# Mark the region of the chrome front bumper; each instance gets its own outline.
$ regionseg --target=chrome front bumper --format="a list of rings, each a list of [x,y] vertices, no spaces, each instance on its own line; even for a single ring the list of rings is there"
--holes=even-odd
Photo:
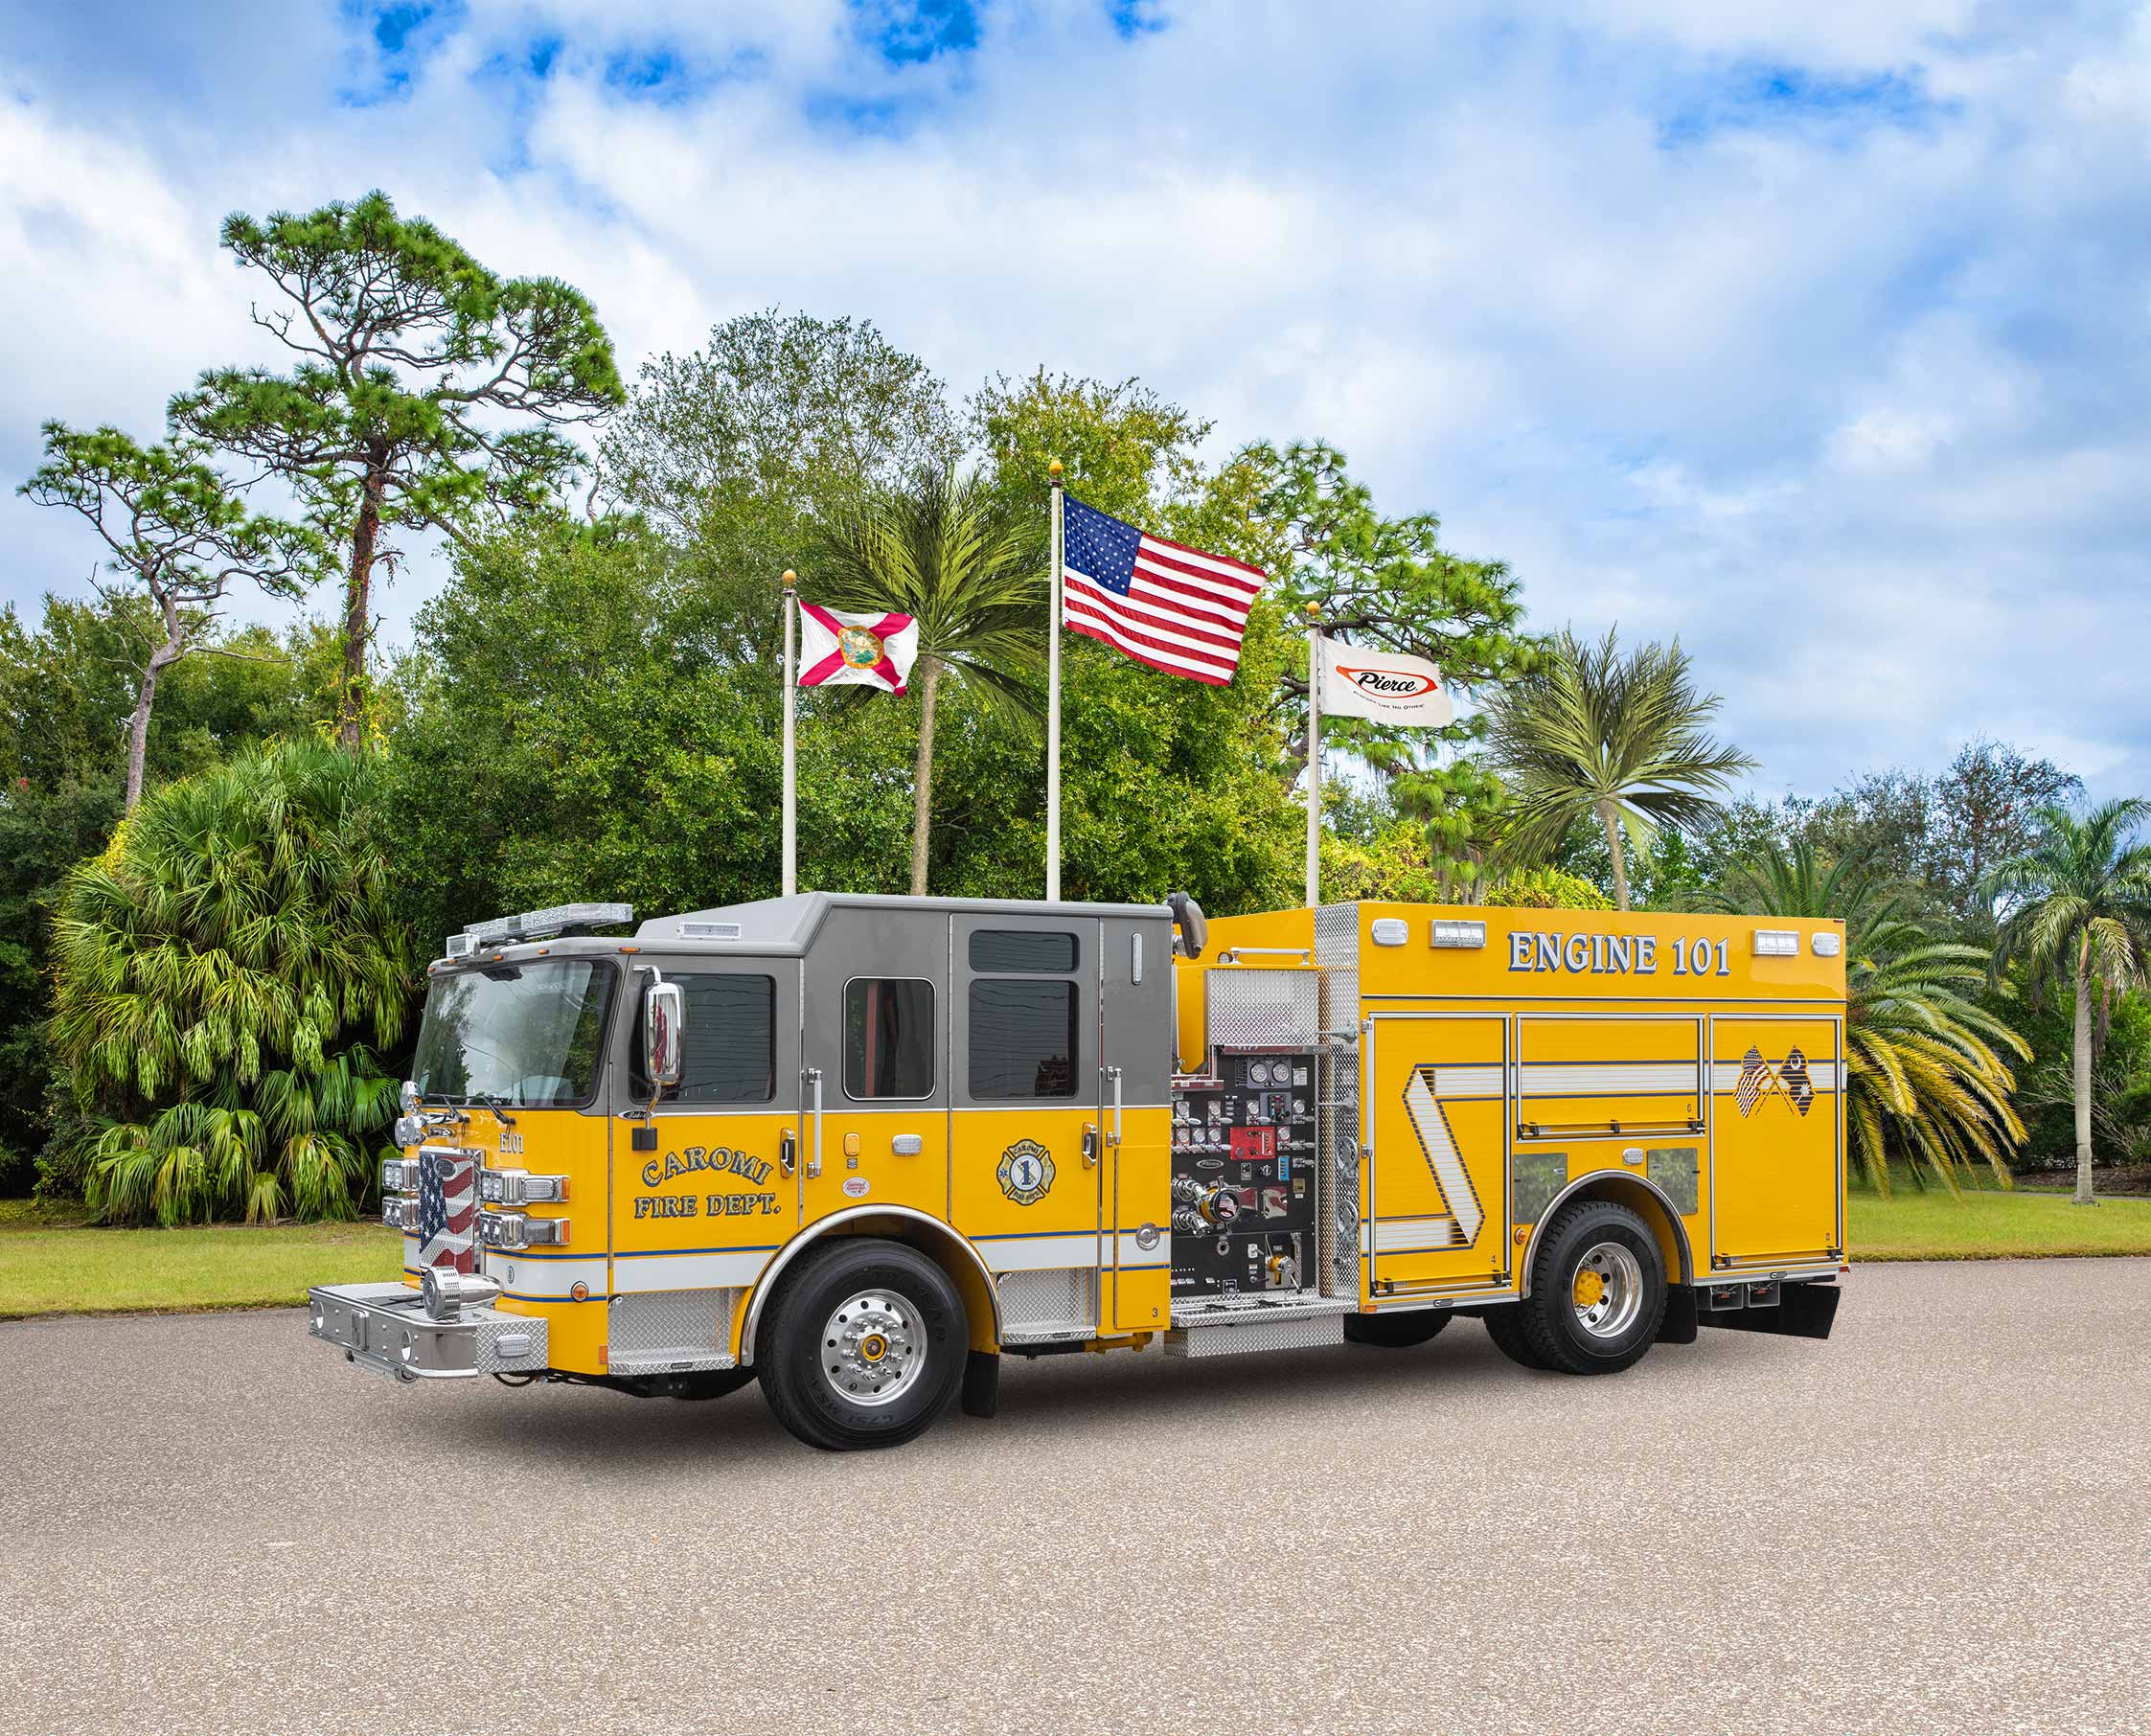
[[[402,1382],[434,1379],[470,1378],[489,1373],[539,1373],[548,1367],[548,1322],[542,1318],[506,1313],[492,1308],[466,1306],[450,1320],[428,1316],[418,1290],[398,1283],[314,1287],[309,1291],[309,1336],[342,1349],[348,1361]]]

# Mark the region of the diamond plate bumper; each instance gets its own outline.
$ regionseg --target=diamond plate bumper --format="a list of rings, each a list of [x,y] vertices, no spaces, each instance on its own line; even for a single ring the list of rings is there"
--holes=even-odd
[[[399,1283],[316,1287],[309,1291],[309,1336],[342,1349],[348,1361],[400,1382],[475,1377],[487,1373],[538,1373],[547,1368],[548,1324],[544,1319],[506,1313],[488,1307],[465,1308],[455,1320],[435,1320],[426,1314],[418,1291]]]

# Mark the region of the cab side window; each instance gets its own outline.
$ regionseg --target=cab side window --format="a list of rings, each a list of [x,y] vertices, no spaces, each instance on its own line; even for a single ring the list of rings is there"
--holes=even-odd
[[[929,1096],[933,1090],[934,993],[932,984],[921,980],[857,978],[846,984],[844,1006],[843,1089],[853,1100],[919,1099]]]
[[[770,975],[667,971],[667,979],[681,986],[686,1009],[682,1077],[678,1086],[666,1088],[660,1101],[666,1104],[727,1104],[768,1103],[775,1095],[775,982]],[[640,1076],[639,1053],[633,1088],[638,1098],[648,1096],[648,1081]]]
[[[975,975],[969,985],[969,1093],[975,1100],[1030,1100],[1072,1097],[1076,1095],[1080,994],[1076,981],[1041,979],[1041,972],[1075,972],[1080,960],[1077,935],[1056,931],[980,930],[971,937],[969,958],[973,972],[1005,971],[1012,975]]]

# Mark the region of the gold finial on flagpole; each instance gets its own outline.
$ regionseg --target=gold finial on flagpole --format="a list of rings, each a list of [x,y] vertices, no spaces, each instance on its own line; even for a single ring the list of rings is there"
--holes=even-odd
[[[1311,622],[1319,620],[1321,612],[1320,603],[1311,601],[1305,606],[1306,612]]]
[[[1056,457],[1048,462],[1048,477],[1056,481],[1063,475],[1063,463]]]
[[[795,586],[796,573],[788,568],[782,575],[782,582],[785,589],[789,591]]]

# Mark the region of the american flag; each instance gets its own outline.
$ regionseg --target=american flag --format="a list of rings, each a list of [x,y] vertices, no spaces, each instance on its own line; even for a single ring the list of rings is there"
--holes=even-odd
[[[1757,1047],[1751,1045],[1743,1057],[1735,1092],[1736,1102],[1742,1116],[1751,1114],[1757,1103],[1776,1083],[1775,1075]]]
[[[1069,630],[1092,637],[1151,667],[1213,685],[1228,685],[1236,669],[1248,613],[1266,576],[1258,567],[1144,534],[1136,528],[1065,495],[1064,500],[1064,623]]]
[[[442,1267],[467,1274],[474,1270],[475,1154],[423,1150],[420,1158],[420,1183],[419,1261],[422,1268]]]

